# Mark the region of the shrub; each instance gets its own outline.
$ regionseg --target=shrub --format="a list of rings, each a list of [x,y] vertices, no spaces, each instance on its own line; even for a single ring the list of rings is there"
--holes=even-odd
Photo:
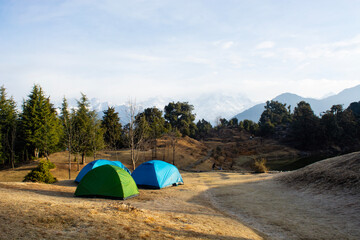
[[[50,170],[50,169],[54,169],[55,168],[55,164],[48,160],[41,160],[39,163],[38,167],[45,169],[46,168]]]
[[[259,160],[255,160],[253,165],[253,169],[255,173],[265,173],[269,170],[268,169],[266,166],[266,159],[263,158]]]
[[[57,181],[57,179],[51,174],[50,169],[56,168],[55,167],[54,163],[51,162],[47,160],[41,160],[36,168],[33,169],[30,173],[26,175],[23,181],[26,182],[30,182],[28,181],[34,182],[53,183]]]

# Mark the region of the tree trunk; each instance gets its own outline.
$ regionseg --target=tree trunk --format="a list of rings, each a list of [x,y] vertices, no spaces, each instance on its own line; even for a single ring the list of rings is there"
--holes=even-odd
[[[134,153],[134,149],[132,146],[131,151],[131,159],[133,166],[133,170],[135,170],[136,166]]]
[[[170,145],[168,144],[166,145],[167,151],[167,156],[169,162],[170,160]]]
[[[154,151],[155,159],[157,159],[157,139],[155,139],[154,142]]]
[[[166,147],[166,145],[163,151],[163,156],[162,160],[165,161],[165,157]]]
[[[71,179],[71,151],[69,147],[69,154],[68,158],[69,166],[68,171],[69,175],[69,179]]]
[[[117,150],[116,148],[115,151],[116,161],[118,161],[118,157]]]
[[[173,164],[175,167],[175,152],[176,144],[174,141],[173,146]]]
[[[82,154],[82,159],[81,163],[83,166],[86,162],[86,157],[84,151]]]
[[[16,168],[15,167],[14,164],[15,160],[14,155],[14,151],[11,151],[11,158],[10,156],[11,160],[12,169]]]

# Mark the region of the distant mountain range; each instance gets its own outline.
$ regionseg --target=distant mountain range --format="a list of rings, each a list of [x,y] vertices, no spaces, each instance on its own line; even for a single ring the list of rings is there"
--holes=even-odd
[[[241,111],[256,104],[249,99],[239,94],[238,95],[234,95],[219,93],[209,93],[200,95],[198,97],[190,99],[181,99],[163,98],[159,97],[155,98],[151,98],[144,101],[136,102],[139,111],[149,107],[156,107],[163,111],[165,106],[169,103],[174,101],[187,102],[194,106],[194,112],[196,115],[196,120],[204,119],[214,124],[217,118],[230,118]],[[115,107],[115,111],[119,113],[120,120],[123,125],[129,122],[128,111],[128,107],[126,103],[117,105],[109,102],[102,102],[96,98],[91,98],[90,103],[91,109],[96,111],[99,117],[102,118],[104,110],[107,110],[108,106]],[[76,107],[77,103],[76,99],[69,99],[68,102],[70,107]],[[56,106],[61,106],[61,103],[57,103]]]
[[[300,101],[304,101],[310,104],[315,114],[319,115],[323,112],[330,109],[334,105],[339,104],[343,105],[344,109],[348,107],[350,103],[360,101],[360,85],[350,88],[346,89],[335,95],[330,96],[322,99],[306,98],[300,96],[295,94],[289,93],[284,93],[276,97],[272,100],[287,104],[287,106],[290,105],[293,112],[294,109]],[[258,122],[261,115],[264,110],[265,103],[261,103],[243,111],[235,116],[240,121],[246,119],[254,121],[254,122]]]
[[[149,107],[156,107],[163,111],[165,106],[170,102],[188,102],[194,106],[194,112],[196,115],[196,121],[204,119],[210,122],[214,125],[218,117],[229,119],[233,118],[234,116],[240,120],[249,119],[257,123],[264,109],[265,103],[256,104],[249,99],[240,94],[235,95],[222,93],[216,92],[218,93],[209,93],[200,95],[195,98],[186,99],[160,98],[162,97],[151,98],[144,101],[140,101],[136,103],[139,111]],[[360,101],[360,84],[358,86],[344,90],[338,94],[327,97],[320,100],[312,98],[304,98],[295,94],[289,93],[282,94],[272,99],[291,106],[292,111],[297,104],[297,103],[301,101],[309,102],[316,115],[319,115],[320,113],[330,109],[333,104],[343,104],[346,109],[351,102]],[[122,124],[126,124],[129,120],[128,113],[128,108],[126,103],[120,104],[113,104],[109,102],[101,102],[97,97],[89,100],[91,108],[97,112],[99,117],[102,118],[104,110],[107,110],[108,106],[113,106],[118,113]],[[69,99],[68,102],[70,107],[76,107],[77,103],[76,99]],[[61,102],[54,105],[60,107],[61,106]]]

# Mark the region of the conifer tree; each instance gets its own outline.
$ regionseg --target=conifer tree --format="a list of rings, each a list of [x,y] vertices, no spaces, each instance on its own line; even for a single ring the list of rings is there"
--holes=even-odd
[[[196,134],[198,139],[202,139],[209,133],[212,128],[212,127],[211,123],[203,119],[201,120],[199,120],[196,125],[197,127],[197,134]]]
[[[108,107],[108,109],[102,112],[104,113],[104,114],[101,125],[104,131],[104,141],[106,145],[109,149],[115,150],[119,148],[123,145],[122,140],[122,126],[120,122],[120,119],[117,112],[115,112],[115,108],[113,107]]]
[[[90,110],[90,104],[85,94],[82,93],[82,96],[78,102],[77,100],[78,107],[74,117],[74,146],[77,152],[81,154],[82,164],[86,164],[86,155],[92,153],[95,155],[97,150],[101,149],[103,146],[103,133],[100,128],[100,123],[97,119],[97,114],[93,111]]]
[[[319,125],[320,121],[311,108],[310,104],[306,103],[304,100],[298,103],[297,107],[295,107],[293,117],[293,121],[291,125],[292,133],[295,139],[300,143],[300,147],[304,149],[311,148],[317,143],[319,136]]]
[[[4,164],[11,165],[14,169],[15,159],[15,142],[17,125],[18,115],[16,108],[16,104],[13,98],[7,98],[6,90],[3,85],[0,89],[0,159]]]
[[[0,162],[1,164],[5,164],[5,159],[2,145],[1,143],[0,145]],[[2,143],[3,141],[2,135],[0,130],[0,142]]]
[[[27,149],[32,152],[34,157],[38,158],[40,153],[47,157],[48,153],[54,151],[58,145],[60,139],[61,131],[61,126],[55,109],[51,103],[49,98],[46,98],[44,93],[42,89],[39,85],[34,85],[33,89],[28,98],[23,104],[23,109],[22,113],[20,117],[21,129],[21,134],[25,143]]]

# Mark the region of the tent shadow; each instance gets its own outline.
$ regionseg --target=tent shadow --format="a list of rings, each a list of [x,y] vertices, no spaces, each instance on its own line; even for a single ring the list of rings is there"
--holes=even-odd
[[[67,187],[77,187],[78,184],[72,179],[68,180],[62,180],[52,184],[53,185]]]

